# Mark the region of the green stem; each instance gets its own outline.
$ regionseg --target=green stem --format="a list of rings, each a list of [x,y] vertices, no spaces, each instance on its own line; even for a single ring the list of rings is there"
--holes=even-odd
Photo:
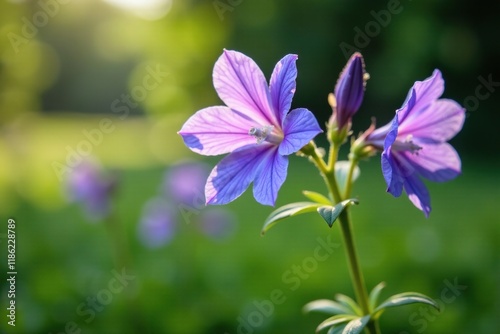
[[[348,173],[346,184],[346,188],[344,190],[344,197],[345,199],[349,198],[351,193],[353,181],[352,179],[354,174],[354,171],[358,163],[358,160],[355,158],[350,158],[350,167]]]
[[[347,207],[340,215],[338,219],[348,258],[349,270],[353,285],[357,301],[365,315],[370,314],[369,297],[359,263],[354,242],[353,231],[348,209]],[[358,161],[351,158],[351,165],[348,174],[346,189],[344,191],[344,197],[342,197],[339,191],[335,176],[335,164],[338,154],[338,150],[335,146],[331,144],[328,161],[328,165],[326,165],[323,159],[318,155],[315,149],[310,156],[320,171],[335,203],[338,203],[350,196],[353,173]],[[379,334],[378,322],[375,320],[368,322],[367,331],[374,334]]]
[[[364,314],[369,314],[370,312],[368,300],[368,294],[366,289],[364,279],[360,267],[357,255],[352,232],[352,228],[348,212],[348,210],[344,210],[339,217],[340,226],[349,262],[349,268],[355,291],[356,297]]]
[[[327,165],[320,155],[319,155],[314,141],[311,141],[308,145],[309,149],[307,154],[319,170],[321,175],[326,183],[328,190],[332,196],[335,203],[341,202],[341,197],[340,192],[338,188],[335,176],[334,166],[337,158],[338,152],[332,144],[329,154],[328,163]]]
[[[371,333],[378,334],[382,333],[381,332],[379,325],[379,324],[378,320],[373,320],[368,323],[368,329],[369,329]]]
[[[338,147],[334,144],[331,144],[330,146],[328,160],[328,170],[334,170],[334,166],[336,161],[338,157],[338,149],[335,148]]]

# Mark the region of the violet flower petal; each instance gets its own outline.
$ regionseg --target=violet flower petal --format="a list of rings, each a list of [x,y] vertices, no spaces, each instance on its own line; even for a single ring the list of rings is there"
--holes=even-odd
[[[384,141],[384,152],[388,152],[389,151],[396,140],[398,136],[399,120],[399,114],[396,114],[390,124],[391,124]]]
[[[382,172],[387,185],[387,192],[391,193],[393,196],[398,197],[401,195],[403,189],[404,179],[403,175],[398,165],[396,160],[392,156],[392,151],[384,151],[381,156]]]
[[[423,145],[419,151],[413,154],[409,152],[401,152],[401,154],[415,169],[423,177],[435,182],[443,182],[451,180],[457,177],[461,172],[461,163],[460,158],[454,148],[447,143],[440,143],[442,144]]]
[[[260,145],[253,145],[241,148],[233,152],[221,160],[215,167],[210,174],[205,187],[206,204],[213,204],[220,205],[229,203],[239,197],[248,187],[255,178],[257,172],[262,161],[268,157],[268,150],[274,149],[274,145],[263,143]]]
[[[433,102],[419,113],[418,117],[412,117],[413,120],[406,120],[406,122],[401,122],[399,128],[399,132],[411,134],[415,138],[427,139],[434,142],[444,142],[454,137],[462,128],[465,118],[465,110],[456,101],[445,99],[440,99]]]
[[[269,87],[272,105],[278,119],[278,124],[283,124],[283,120],[290,109],[293,96],[295,92],[296,86],[297,69],[295,63],[298,58],[298,55],[289,54],[280,60],[275,67],[270,80],[270,87]]]
[[[430,77],[422,81],[416,81],[411,90],[415,91],[415,94],[417,98],[413,107],[417,110],[422,111],[430,104],[438,99],[443,95],[444,89],[444,81],[440,71],[437,69],[432,72],[432,74]],[[412,117],[417,117],[419,113],[413,113]],[[401,122],[404,120],[402,118]]]
[[[200,110],[188,119],[179,132],[187,146],[193,151],[199,154],[206,155],[215,155],[224,154],[246,145],[255,144],[255,138],[248,134],[249,129],[257,123],[251,119],[240,113],[223,106],[218,106],[214,107],[210,107]]]
[[[414,89],[412,88],[409,92],[407,97],[402,107],[396,111],[396,115],[398,116],[398,125],[402,123],[407,118],[408,114],[412,111],[417,112],[414,108],[415,105],[417,100],[417,97]]]
[[[253,192],[255,198],[260,204],[274,206],[275,204],[278,192],[285,180],[287,175],[288,157],[280,155],[278,149],[275,148],[267,150],[266,155],[267,155],[263,160],[255,179],[254,183]]]
[[[322,131],[314,115],[308,110],[304,108],[299,108],[291,111],[285,118],[283,124],[284,139],[279,146],[279,154],[284,155],[288,155],[296,152],[299,150],[310,141],[318,134],[322,132]]]
[[[420,180],[416,174],[407,177],[405,181],[404,187],[407,194],[411,202],[419,209],[424,212],[425,216],[428,218],[431,210],[430,201],[430,196],[428,191],[424,183]]]
[[[261,70],[253,60],[240,52],[224,50],[224,52],[216,62],[213,73],[213,80],[214,86],[221,100],[230,108],[258,121],[262,125],[270,125],[279,126],[276,115],[271,107],[269,89],[265,78]]]
[[[408,96],[414,94],[416,98],[412,107],[415,109],[412,113],[411,117],[414,118],[419,116],[420,112],[424,111],[426,106],[437,100],[444,92],[444,81],[442,78],[441,72],[436,69],[433,72],[432,76],[422,81],[416,81],[413,86],[409,91]],[[404,122],[407,114],[400,114],[400,123]],[[407,96],[407,101],[409,98]]]

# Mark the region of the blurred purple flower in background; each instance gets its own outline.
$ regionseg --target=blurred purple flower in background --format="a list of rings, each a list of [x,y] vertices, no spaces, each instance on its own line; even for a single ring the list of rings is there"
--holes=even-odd
[[[235,232],[236,220],[233,214],[227,210],[217,209],[205,210],[204,186],[209,173],[208,167],[203,163],[192,161],[177,163],[166,170],[161,188],[160,194],[147,202],[144,206],[138,229],[138,237],[142,244],[150,248],[157,248],[167,244],[174,238],[179,223],[189,224],[193,223],[206,235],[212,238],[223,240]]]
[[[185,143],[192,151],[204,155],[217,155],[230,153],[212,170],[205,187],[206,204],[226,204],[236,199],[254,182],[253,191],[255,199],[261,204],[274,205],[279,190],[286,178],[289,155],[298,151],[319,133],[322,132],[313,114],[308,109],[300,108],[290,111],[291,103],[295,91],[297,71],[295,63],[297,59],[297,55],[287,55],[277,63],[268,85],[262,71],[252,59],[239,52],[225,50],[214,66],[213,75],[214,86],[220,98],[228,106],[216,106],[202,109],[189,118],[179,132]]]
[[[236,229],[236,219],[235,215],[231,212],[227,210],[220,208],[212,208],[203,212],[200,218],[200,228],[203,233],[208,236],[216,240],[222,240],[226,239],[230,237],[235,233]]]
[[[143,210],[140,222],[138,227],[139,239],[141,243],[150,248],[158,248],[170,242],[175,234],[176,224],[175,213],[170,204],[165,198],[153,198],[146,203]]]
[[[88,217],[93,220],[100,220],[106,217],[111,212],[111,204],[110,197],[116,185],[116,180],[106,175],[101,166],[96,161],[90,160],[86,160],[75,167],[68,176],[67,183],[67,189],[70,200],[82,204]]]
[[[360,53],[356,52],[351,56],[339,77],[334,90],[333,113],[329,122],[332,126],[335,122],[335,126],[340,131],[346,127],[350,128],[351,119],[358,110],[363,100],[365,87],[365,73],[363,57]]]
[[[196,162],[184,162],[171,166],[165,174],[163,189],[165,195],[170,197],[174,203],[184,205],[193,208],[199,208],[203,207],[205,203],[204,190],[205,185],[209,172],[208,167],[204,164]]]
[[[465,117],[465,110],[457,102],[447,99],[439,99],[444,90],[444,82],[440,70],[435,70],[432,76],[423,81],[417,81],[410,90],[403,106],[397,111],[393,121],[369,134],[367,138],[368,143],[382,150],[382,171],[388,187],[387,191],[396,197],[400,196],[404,188],[413,204],[428,217],[431,210],[429,192],[420,178],[425,178],[435,182],[443,182],[451,180],[461,173],[461,163],[460,158],[455,150],[447,141],[454,137],[462,128]]]

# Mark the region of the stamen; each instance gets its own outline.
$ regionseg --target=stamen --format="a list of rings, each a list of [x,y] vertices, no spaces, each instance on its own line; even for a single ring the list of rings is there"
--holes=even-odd
[[[336,108],[337,107],[337,103],[335,95],[333,93],[329,93],[328,97],[328,101],[329,105],[333,108]]]
[[[283,137],[272,133],[274,126],[268,125],[269,126],[259,127],[261,128],[254,127],[250,128],[248,134],[256,138],[258,144],[263,143],[261,142],[266,141],[277,145],[278,144],[283,140]]]
[[[405,139],[404,141],[396,140],[392,146],[394,150],[401,151],[409,151],[412,153],[418,154],[418,151],[423,148],[413,143],[413,137],[410,133]]]

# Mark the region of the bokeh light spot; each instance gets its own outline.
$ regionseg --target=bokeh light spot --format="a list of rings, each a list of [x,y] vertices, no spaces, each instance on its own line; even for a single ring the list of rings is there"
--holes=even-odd
[[[125,10],[129,11],[138,16],[144,19],[151,20],[157,20],[162,18],[167,15],[170,10],[172,6],[172,0],[103,0],[105,2]]]

